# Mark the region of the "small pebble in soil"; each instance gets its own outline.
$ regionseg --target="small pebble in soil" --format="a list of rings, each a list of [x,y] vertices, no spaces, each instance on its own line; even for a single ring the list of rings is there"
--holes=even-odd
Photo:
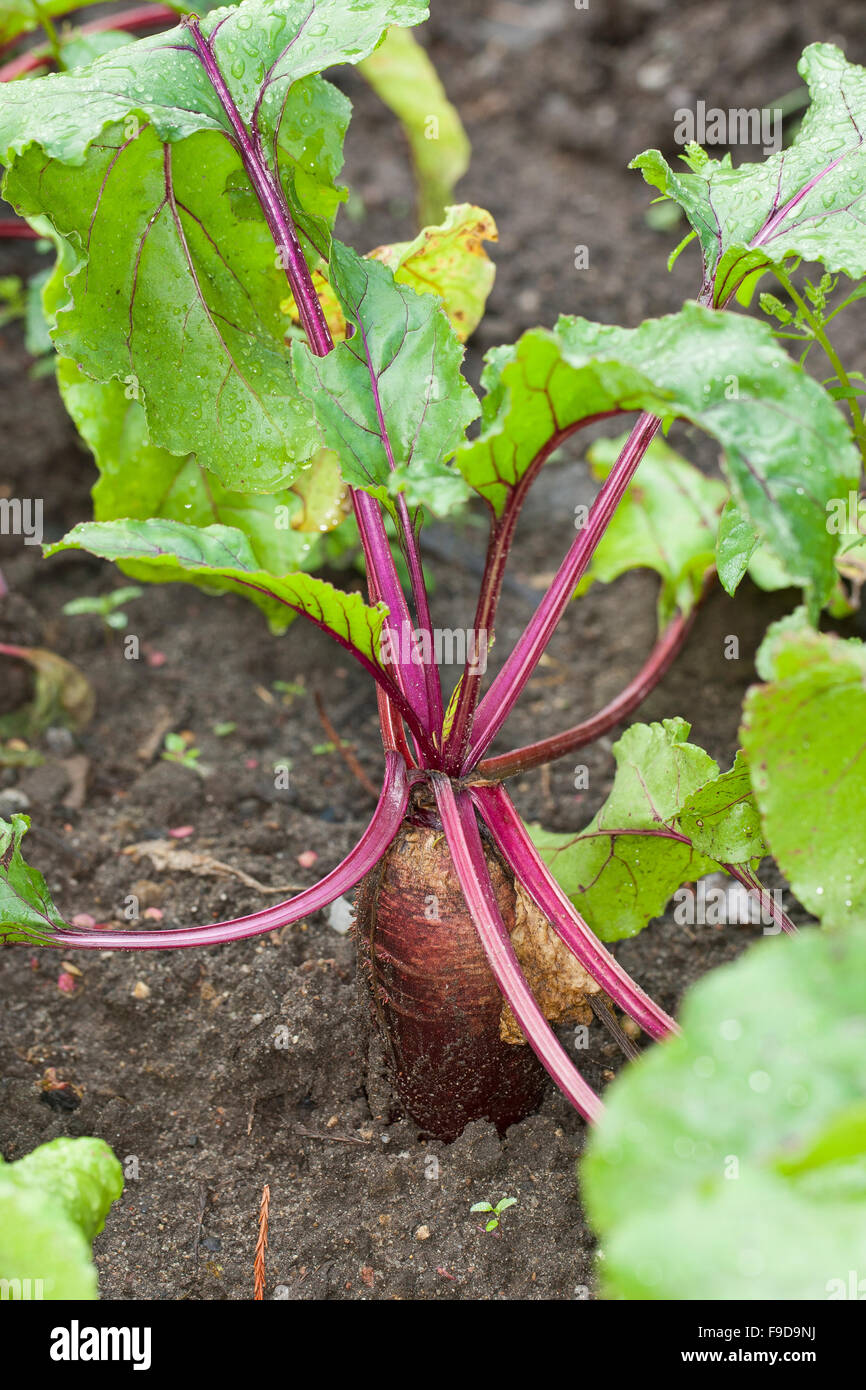
[[[420,1225],[415,1232],[415,1239],[422,1241],[428,1240],[431,1234],[428,1225]]]
[[[0,816],[5,817],[15,812],[27,811],[30,807],[30,798],[22,791],[17,788],[13,787],[0,791]]]
[[[150,988],[144,981],[139,980],[135,984],[131,992],[132,997],[139,1000],[145,1000],[149,998],[151,993]]]
[[[68,729],[58,726],[51,726],[45,732],[43,736],[45,742],[50,751],[57,756],[67,756],[74,751],[75,743],[72,733]]]

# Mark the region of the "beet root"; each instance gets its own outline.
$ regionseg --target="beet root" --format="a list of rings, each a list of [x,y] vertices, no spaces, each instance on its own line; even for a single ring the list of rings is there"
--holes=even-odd
[[[502,1040],[503,998],[491,971],[463,896],[442,830],[406,821],[378,867],[359,885],[355,925],[360,973],[375,1022],[383,1038],[396,1093],[406,1110],[424,1131],[446,1141],[456,1138],[471,1119],[488,1118],[502,1131],[537,1108],[545,1086],[545,1072],[528,1045]],[[515,927],[516,894],[514,881],[490,848],[485,851],[498,904],[509,932]]]

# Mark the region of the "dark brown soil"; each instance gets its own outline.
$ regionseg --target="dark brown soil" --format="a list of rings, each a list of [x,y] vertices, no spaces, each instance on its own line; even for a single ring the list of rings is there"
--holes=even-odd
[[[591,1296],[593,1239],[583,1223],[574,1171],[585,1126],[550,1087],[539,1112],[499,1137],[491,1124],[475,1123],[450,1147],[430,1140],[365,1087],[352,946],[323,913],[276,936],[219,949],[142,956],[81,953],[74,994],[58,989],[59,952],[3,951],[1,1148],[8,1160],[59,1134],[99,1134],[112,1145],[132,1175],[96,1246],[103,1297],[126,1299],[249,1299],[261,1186],[271,1187],[269,1298],[546,1299]],[[373,690],[319,634],[298,624],[279,641],[239,598],[209,599],[183,587],[152,587],[128,611],[148,659],[124,661],[121,635],[104,636],[97,618],[63,618],[62,603],[122,583],[112,567],[79,557],[42,562],[37,548],[2,542],[9,597],[0,604],[0,638],[53,648],[85,668],[97,691],[97,715],[82,737],[43,739],[44,767],[0,774],[2,809],[27,808],[35,820],[28,846],[65,911],[118,921],[131,892],[175,925],[255,911],[263,897],[235,879],[162,873],[120,851],[183,825],[195,827],[183,847],[210,854],[267,884],[310,883],[347,853],[373,805],[339,757],[315,751],[326,740],[314,709],[314,690],[374,781],[382,766]],[[470,348],[475,379],[484,349],[564,310],[626,325],[677,307],[695,288],[695,262],[686,254],[670,277],[664,267],[674,234],[649,229],[647,190],[626,160],[653,143],[672,152],[673,109],[683,105],[768,106],[797,85],[795,62],[806,41],[837,40],[857,62],[866,60],[866,14],[860,5],[797,0],[755,6],[730,0],[593,0],[585,11],[564,0],[434,0],[428,42],[473,137],[475,161],[459,193],[491,209],[499,225],[498,276],[487,319]],[[508,743],[524,742],[594,711],[637,669],[653,641],[655,582],[636,575],[575,605],[557,634],[542,672],[509,724]],[[767,598],[746,585],[733,603],[717,594],[676,668],[644,705],[642,719],[682,714],[715,757],[730,760],[754,651],[768,622],[790,608],[790,594]],[[2,482],[11,495],[44,497],[47,540],[87,516],[93,466],[77,444],[50,380],[32,381],[18,331],[0,333]],[[538,481],[518,540],[494,655],[506,652],[573,533],[574,507],[592,492],[577,449]],[[346,235],[366,246],[412,233],[405,152],[391,122],[353,74],[341,78],[357,105],[347,170],[367,213]],[[692,981],[741,949],[757,928],[679,927],[665,920],[617,950],[625,964],[668,1010]],[[524,777],[516,790],[522,812],[555,828],[576,827],[591,816],[611,784],[610,738],[582,753],[591,790],[575,794],[572,760]],[[429,532],[436,610],[450,627],[470,622],[483,537],[477,518]],[[158,757],[165,730],[193,730],[208,779]],[[596,1028],[582,1063],[588,1082],[601,1089],[619,1063],[617,1049]],[[485,1234],[470,1204],[515,1196],[500,1233]],[[70,754],[89,760],[85,804],[69,808]],[[37,261],[28,246],[3,246],[0,273],[26,273]],[[0,707],[10,709],[26,690],[20,674],[4,663]],[[81,1091],[45,1092],[39,1087],[48,1067]],[[274,791],[272,765],[291,760],[291,789]],[[712,454],[683,431],[679,443],[711,466]],[[273,682],[302,682],[305,692],[283,701]],[[724,660],[724,638],[740,637],[740,660]],[[589,247],[590,269],[574,270],[575,246]],[[212,726],[234,720],[236,732],[217,738]]]

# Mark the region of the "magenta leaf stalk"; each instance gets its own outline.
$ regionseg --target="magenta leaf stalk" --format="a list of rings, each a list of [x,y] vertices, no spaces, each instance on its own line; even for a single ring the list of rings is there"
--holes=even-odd
[[[187,18],[184,22],[191,35],[197,55],[228,119],[242,163],[258,200],[281,258],[309,346],[316,356],[327,356],[334,345],[281,185],[269,167],[258,131],[246,127],[211,48],[202,34],[197,18]],[[368,571],[377,574],[378,596],[389,609],[389,628],[393,632],[405,623],[411,628],[408,608],[396,570],[378,504],[366,494],[352,488],[351,495]],[[413,662],[411,658],[403,662],[401,655],[394,664],[397,683],[427,733],[431,727],[427,677],[423,665]]]
[[[649,1035],[657,1040],[679,1032],[678,1025],[632,979],[592,931],[551,874],[532,842],[507,792],[500,786],[475,786],[470,793],[505,860],[565,944],[620,1008],[637,1022]]]
[[[518,519],[528,493],[542,466],[569,437],[586,426],[622,413],[615,410],[584,418],[556,432],[539,452],[511,492],[501,515],[492,517],[485,565],[474,622],[474,632],[492,635],[507,561]],[[483,676],[477,666],[467,661],[447,742],[447,768],[455,775],[464,762]]]
[[[525,979],[497,904],[485,858],[472,800],[465,791],[456,792],[449,778],[439,773],[432,773],[431,777],[440,814],[457,876],[491,969],[529,1044],[558,1087],[587,1121],[594,1122],[600,1118],[604,1105],[581,1076],[560,1044],[540,1009]]]
[[[408,567],[417,620],[421,631],[427,637],[426,648],[431,654],[434,650],[432,623],[417,534],[410,517],[405,497],[401,492],[397,499],[397,510],[402,533],[402,545]],[[441,678],[438,666],[432,658],[423,661],[429,717],[433,729],[441,729],[444,717],[444,711]],[[389,458],[393,458],[389,446]]]
[[[84,35],[99,33],[109,30],[133,33],[177,23],[178,13],[176,9],[157,4],[146,4],[90,21],[78,27],[77,32]],[[54,60],[50,46],[42,44],[30,49],[4,65],[0,70],[0,81],[10,81]],[[14,39],[0,44],[0,53],[12,46],[18,40]]]
[[[504,779],[551,762],[594,741],[614,727],[640,706],[669,670],[682,648],[695,620],[699,603],[685,615],[679,613],[673,618],[654,647],[643,667],[615,698],[590,718],[558,734],[503,754],[481,761],[477,769],[480,776],[492,780]],[[700,603],[708,591],[715,577],[714,569],[706,581]]]
[[[387,752],[385,777],[379,801],[365,832],[342,862],[315,885],[290,899],[247,916],[213,924],[143,932],[58,931],[46,916],[50,939],[47,944],[88,949],[154,950],[215,945],[262,935],[287,925],[325,907],[356,886],[384,855],[399,830],[408,806],[409,781],[402,757],[396,752]]]
[[[0,239],[39,240],[39,233],[22,221],[2,220],[0,224]]]
[[[400,616],[403,631],[409,631],[408,668],[417,704],[423,704],[429,730],[441,725],[443,714],[441,686],[438,669],[431,660],[425,660],[419,650],[413,627],[410,623],[401,587],[397,602],[400,607],[389,605],[389,611]],[[405,496],[400,493],[395,506],[396,519],[400,529],[402,549],[407,562],[417,618],[428,638],[428,650],[433,650],[430,641],[432,634],[428,600],[416,534],[411,522]],[[355,311],[368,366],[370,389],[375,405],[379,436],[391,471],[395,470],[396,462],[383,411],[378,377],[373,369],[368,348],[368,339],[361,313],[361,305],[356,305]]]
[[[574,591],[661,422],[657,417],[642,412],[613,468],[601,488],[590,510],[589,517],[574,542],[535,614],[478,707],[466,756],[461,771],[464,776],[476,765],[499,731],[522,693],[573,595]]]
[[[396,568],[379,506],[375,499],[361,489],[351,488],[350,493],[363,549],[371,601],[383,601],[389,610],[388,629],[391,635],[390,650],[394,657],[393,666],[396,681],[407,702],[423,725],[425,735],[419,738],[414,730],[417,753],[430,755],[432,751],[429,735],[433,729],[428,706],[427,685],[420,661],[413,661],[418,649],[413,645],[407,653],[405,661],[399,632],[412,629],[409,611]]]
[[[219,99],[233,132],[245,171],[255,192],[283,261],[287,277],[294,293],[296,285],[310,283],[310,292],[295,296],[302,325],[312,350],[319,356],[327,355],[333,345],[321,305],[313,289],[305,257],[281,189],[265,160],[261,144],[244,124],[212,49],[202,34],[197,18],[187,18],[183,21],[192,36],[196,52]]]
[[[399,752],[407,768],[413,768],[415,764],[406,739],[405,730],[395,711],[394,704],[381,687],[377,685],[376,689],[380,728],[384,752]]]
[[[726,863],[723,867],[748,890],[749,894],[758,902],[762,910],[768,912],[774,921],[786,934],[797,935],[797,927],[777,903],[773,894],[768,892],[748,866]]]

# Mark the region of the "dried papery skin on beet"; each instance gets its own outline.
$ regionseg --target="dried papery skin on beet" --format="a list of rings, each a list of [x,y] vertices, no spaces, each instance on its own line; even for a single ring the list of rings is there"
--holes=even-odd
[[[355,927],[360,973],[374,1021],[383,1038],[397,1096],[420,1128],[445,1141],[454,1140],[473,1119],[490,1119],[502,1131],[538,1107],[545,1087],[545,1072],[529,1047],[503,1042],[500,1032],[504,1004],[463,897],[442,830],[406,820],[386,856],[358,889]],[[486,853],[498,905],[509,931],[515,925],[515,890],[513,881],[491,848]]]
[[[521,884],[515,883],[514,925],[508,923],[512,943],[523,973],[544,1016],[553,1024],[591,1024],[594,1015],[588,996],[595,995],[603,997],[599,984],[585,969],[559,937]],[[526,1041],[509,1004],[503,999],[499,1034],[508,1043],[525,1045]]]

